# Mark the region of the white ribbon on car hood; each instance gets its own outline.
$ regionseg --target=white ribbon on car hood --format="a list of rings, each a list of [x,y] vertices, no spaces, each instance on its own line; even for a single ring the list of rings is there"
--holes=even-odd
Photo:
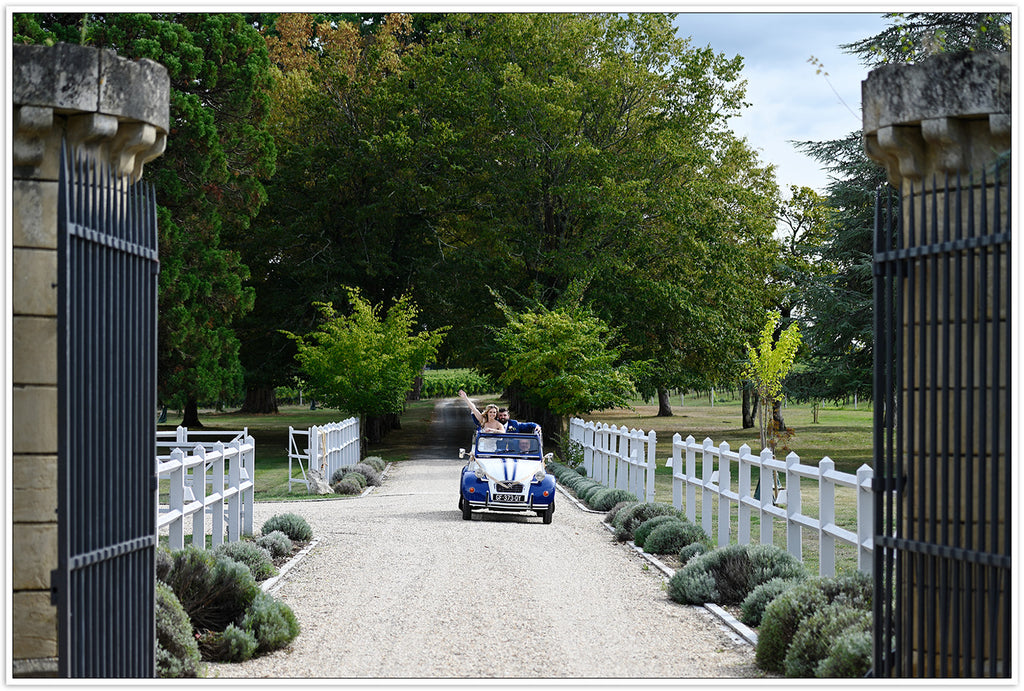
[[[526,484],[532,481],[534,475],[539,468],[544,468],[544,462],[530,459],[520,459],[509,457],[494,457],[483,459],[474,459],[478,467],[482,469],[485,476],[493,482],[521,482]]]

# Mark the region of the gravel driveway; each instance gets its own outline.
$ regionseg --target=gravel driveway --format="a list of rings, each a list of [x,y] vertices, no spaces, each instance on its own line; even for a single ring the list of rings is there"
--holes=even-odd
[[[616,544],[598,514],[584,512],[560,495],[552,525],[542,525],[540,517],[477,514],[467,523],[458,511],[459,444],[469,445],[468,412],[457,402],[447,401],[435,409],[435,436],[422,458],[393,464],[382,487],[359,499],[256,504],[256,527],[272,515],[291,511],[306,518],[320,542],[271,591],[294,609],[302,631],[288,648],[241,664],[209,664],[208,677],[391,679],[533,678],[592,679],[761,678],[753,663],[754,649],[730,636],[722,623],[702,608],[677,605],[666,597],[663,575],[623,545]]]

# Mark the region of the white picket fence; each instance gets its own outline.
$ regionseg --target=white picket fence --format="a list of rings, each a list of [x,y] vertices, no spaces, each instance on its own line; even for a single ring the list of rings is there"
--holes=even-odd
[[[733,452],[727,443],[716,445],[708,438],[698,445],[690,435],[684,440],[676,433],[665,466],[673,468],[672,504],[692,522],[697,523],[697,490],[701,492],[699,525],[720,545],[729,544],[733,536],[733,506],[737,506],[736,542],[749,545],[754,515],[760,520],[759,542],[773,544],[775,519],[785,522],[787,551],[803,562],[802,530],[815,531],[819,546],[819,576],[834,576],[837,543],[851,545],[857,549],[858,570],[872,573],[874,520],[873,469],[863,464],[854,475],[836,471],[832,460],[825,456],[816,466],[801,464],[798,454],[790,453],[784,462],[774,458],[770,448],[755,456],[746,444]],[[575,418],[570,421],[570,439],[583,447],[583,463],[588,475],[608,487],[620,487],[647,501],[655,501],[656,433],[633,430]],[[836,488],[856,493],[856,525],[845,527],[836,524]],[[818,482],[818,518],[804,513],[801,482],[805,477]],[[776,472],[783,481],[778,497],[772,497]],[[701,454],[701,477],[696,476],[696,454]],[[733,490],[733,467],[737,483]]]
[[[328,482],[338,468],[355,465],[360,459],[360,431],[358,418],[352,417],[345,420],[301,430],[289,426],[289,445],[288,449],[289,469],[288,487],[290,492],[293,484],[300,484],[308,488],[309,484],[307,471],[311,463],[323,473],[323,476]],[[298,465],[299,476],[295,474],[293,462]]]
[[[753,515],[758,515],[760,524],[759,541],[763,544],[773,544],[775,518],[784,521],[786,526],[786,550],[802,561],[802,528],[817,532],[819,548],[819,576],[835,575],[836,542],[856,547],[858,570],[871,574],[873,561],[873,469],[863,464],[854,475],[835,471],[833,460],[825,456],[816,466],[801,464],[798,454],[790,453],[784,461],[776,460],[769,448],[754,456],[747,444],[734,451],[724,442],[717,446],[709,438],[698,444],[691,435],[684,440],[677,434],[673,436],[672,453],[667,465],[673,468],[673,505],[684,512],[689,521],[696,523],[696,491],[701,491],[701,527],[722,546],[732,540],[732,506],[737,505],[737,543],[750,544]],[[836,525],[836,487],[852,489],[856,494],[857,520],[853,530]],[[803,513],[801,478],[816,480],[818,485],[818,518]],[[783,478],[782,489],[773,501],[774,473]],[[702,463],[701,477],[696,477],[696,457],[699,452]],[[733,466],[736,470],[737,485],[733,491]],[[752,479],[756,467],[758,480]]]
[[[656,460],[656,434],[653,430],[645,434],[642,430],[622,428],[594,422],[586,422],[579,418],[571,418],[570,423],[570,439],[580,444],[583,450],[583,463],[589,477],[611,488],[623,489],[646,501],[653,501]]]
[[[171,452],[157,456],[157,472],[160,479],[168,481],[169,498],[167,503],[159,507],[157,525],[159,534],[166,530],[171,551],[184,548],[186,526],[191,525],[192,545],[205,549],[208,528],[212,547],[240,540],[242,535],[253,535],[255,444],[247,429],[239,432],[191,432],[186,428],[180,427],[173,432],[157,432],[157,447]],[[228,437],[227,442],[213,437]]]

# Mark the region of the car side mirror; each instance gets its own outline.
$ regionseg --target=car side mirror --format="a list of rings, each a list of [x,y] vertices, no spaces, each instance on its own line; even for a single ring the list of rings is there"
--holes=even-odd
[[[464,448],[460,448],[459,451],[459,458],[461,459],[465,456],[465,452],[466,453]]]
[[[550,462],[553,458],[553,453],[549,453],[544,455],[543,459],[545,463]]]

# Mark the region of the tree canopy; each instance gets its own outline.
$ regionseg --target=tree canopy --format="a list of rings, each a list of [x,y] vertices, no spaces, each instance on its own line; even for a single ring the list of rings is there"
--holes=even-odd
[[[217,403],[237,398],[243,376],[234,321],[254,306],[254,290],[245,284],[250,272],[235,247],[266,200],[263,181],[273,175],[276,150],[265,125],[269,109],[270,66],[264,39],[239,13],[87,13],[83,14],[17,14],[14,18],[14,40],[42,43],[58,41],[102,46],[130,59],[149,58],[166,66],[171,80],[170,106],[171,128],[163,155],[146,165],[146,178],[154,185],[158,207],[160,261],[158,339],[158,391],[163,403],[186,408],[185,425],[199,425],[195,409],[198,401]]]
[[[424,324],[452,326],[439,357],[442,362],[501,369],[485,326],[502,327],[506,320],[487,289],[492,289],[516,312],[555,307],[573,284],[604,322],[616,328],[623,360],[659,360],[644,382],[653,388],[734,375],[744,341],[758,326],[745,316],[762,311],[776,193],[773,173],[726,125],[743,106],[742,61],[693,47],[676,35],[669,15],[533,14],[378,16],[369,30],[335,18],[286,14],[265,20],[271,58],[276,67],[274,126],[281,173],[269,185],[270,204],[253,226],[253,262],[259,315],[301,329],[313,316],[288,305],[334,299],[335,285],[354,284],[375,299],[388,299],[407,290],[421,306]],[[277,296],[282,285],[305,302]],[[273,338],[248,338],[244,350]]]

